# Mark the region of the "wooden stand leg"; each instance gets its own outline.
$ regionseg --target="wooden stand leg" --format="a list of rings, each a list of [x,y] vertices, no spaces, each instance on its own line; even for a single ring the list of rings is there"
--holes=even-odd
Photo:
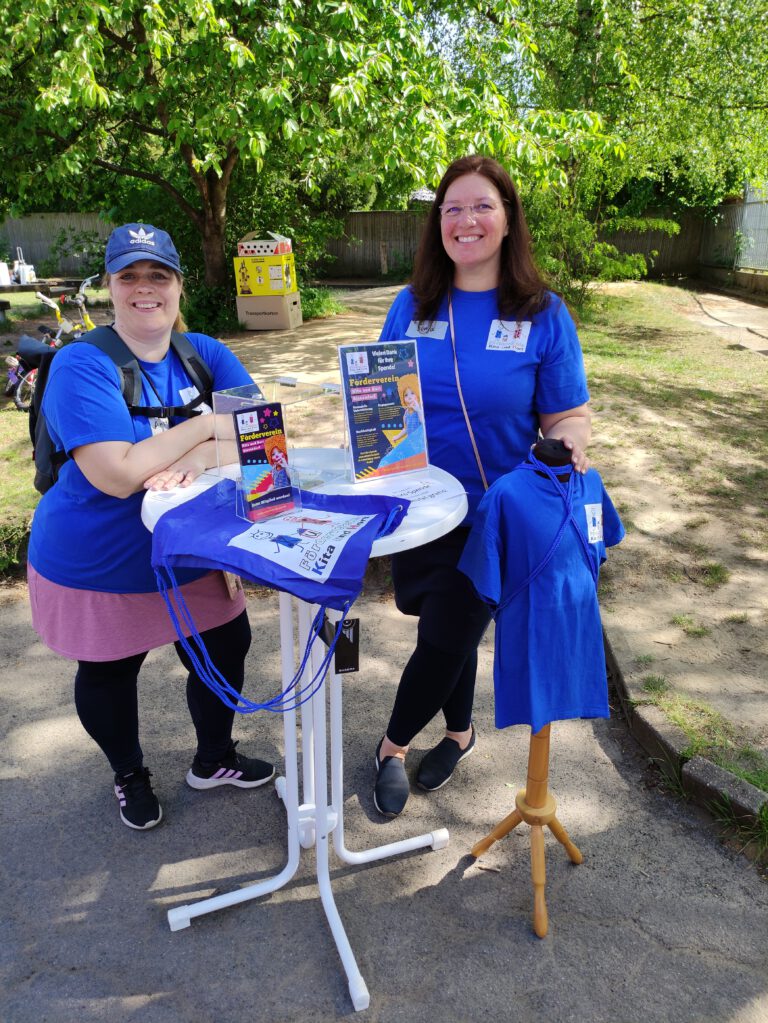
[[[534,930],[538,937],[542,938],[546,936],[548,929],[548,917],[545,896],[545,882],[546,878],[545,859],[545,849],[543,827],[537,824],[532,824],[530,833],[531,847],[531,874],[534,890]]]
[[[577,865],[583,863],[583,856],[580,851],[573,843],[569,837],[565,829],[555,816],[547,825],[554,836],[564,847],[571,861]]]
[[[506,817],[483,839],[474,845],[471,851],[472,855],[477,858],[487,851],[490,846],[500,839],[504,837],[520,823],[523,819],[521,813],[517,809]]]
[[[530,740],[526,789],[516,795],[516,809],[499,823],[488,835],[473,846],[472,853],[476,858],[483,854],[495,842],[507,834],[523,821],[531,826],[531,873],[534,890],[534,930],[538,937],[544,938],[548,931],[548,917],[545,894],[546,868],[545,864],[544,825],[548,827],[574,864],[583,863],[583,857],[556,816],[556,803],[548,789],[550,734],[551,725],[547,724],[539,732],[531,734]]]

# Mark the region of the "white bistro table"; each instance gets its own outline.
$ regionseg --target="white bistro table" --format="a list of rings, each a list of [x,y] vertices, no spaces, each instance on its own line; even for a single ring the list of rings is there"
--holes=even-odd
[[[302,848],[316,848],[316,884],[347,977],[351,999],[356,1011],[369,1007],[369,991],[359,970],[334,901],[329,868],[329,835],[337,856],[346,863],[362,864],[423,848],[441,849],[449,843],[446,828],[357,852],[347,849],[344,842],[343,783],[342,678],[332,668],[329,672],[329,731],[326,716],[326,686],[320,686],[310,700],[301,705],[301,798],[299,792],[299,750],[295,709],[284,712],[285,775],[275,779],[276,790],[285,805],[287,820],[287,863],[278,874],[243,888],[168,910],[170,930],[186,929],[193,918],[266,895],[288,884],[298,869]],[[406,497],[411,501],[407,516],[394,532],[374,542],[371,557],[381,556],[417,547],[448,532],[463,521],[467,508],[466,493],[455,478],[437,467],[355,483],[343,481],[344,453],[341,449],[300,449],[291,453],[291,464],[303,477],[318,474],[331,480],[315,488],[327,493],[372,494]],[[316,607],[280,592],[280,632],[283,687],[295,676],[293,603],[297,605],[298,650],[305,648]],[[143,522],[151,530],[164,512],[188,500],[216,483],[220,476],[206,472],[189,488],[146,493],[142,508]],[[313,677],[321,665],[322,654],[315,645],[300,686]],[[330,800],[328,790],[328,758],[330,762]]]

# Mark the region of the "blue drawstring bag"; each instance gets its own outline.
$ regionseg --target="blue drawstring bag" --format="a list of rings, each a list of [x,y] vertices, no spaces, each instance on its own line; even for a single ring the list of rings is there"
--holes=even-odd
[[[301,705],[321,685],[344,619],[360,592],[373,541],[394,531],[405,517],[410,501],[375,494],[335,495],[301,491],[301,506],[257,523],[248,523],[236,514],[236,483],[225,478],[203,493],[163,514],[153,530],[152,562],[158,585],[183,646],[202,681],[233,709],[245,714],[261,709],[281,711]],[[179,567],[224,570],[319,606],[298,671],[284,691],[266,703],[253,703],[234,690],[212,664],[179,590],[173,569]],[[302,689],[296,689],[314,641],[320,635],[328,608],[342,612],[335,635],[315,676]],[[184,637],[181,620],[186,626],[191,638]]]

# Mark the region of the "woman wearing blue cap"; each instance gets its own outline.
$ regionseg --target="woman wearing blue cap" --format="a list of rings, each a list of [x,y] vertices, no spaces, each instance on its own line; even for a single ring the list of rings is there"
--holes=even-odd
[[[207,413],[185,417],[131,414],[123,396],[121,375],[112,358],[97,346],[81,342],[61,349],[52,363],[41,407],[55,447],[68,455],[54,486],[42,497],[34,517],[28,555],[28,580],[34,627],[49,648],[79,663],[75,677],[75,705],[83,726],[105,754],[115,774],[114,787],[123,823],[141,831],[159,824],[163,812],[152,787],[139,740],[137,679],[148,651],[177,639],[151,569],[151,535],[140,519],[143,491],[189,485],[202,471],[217,464],[216,429],[225,430],[225,419]],[[183,281],[178,254],[168,233],[145,224],[128,224],[113,230],[106,247],[107,282],[114,309],[113,329],[138,361],[142,379],[141,407],[171,413],[199,398],[199,391],[171,343],[172,332],[185,330],[179,311]],[[271,764],[239,754],[231,737],[234,714],[202,683],[178,642],[175,649],[188,672],[187,697],[198,746],[185,780],[196,790],[228,785],[247,788],[263,785],[275,774]],[[238,689],[244,684],[244,661],[252,638],[242,590],[231,595],[221,573],[187,570],[178,573],[186,601],[217,669]],[[223,344],[203,334],[185,335],[213,376],[213,391],[253,383],[245,368]]]

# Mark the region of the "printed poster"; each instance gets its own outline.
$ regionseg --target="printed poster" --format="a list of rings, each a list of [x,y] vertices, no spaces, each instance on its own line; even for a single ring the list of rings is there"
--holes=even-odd
[[[339,346],[339,355],[346,419],[353,465],[354,480],[358,481],[425,468],[428,464],[423,406],[415,341],[399,341]]]
[[[280,403],[263,403],[240,409],[232,413],[235,424],[235,434],[241,471],[240,491],[245,517],[252,521],[257,521],[290,509],[294,506],[289,473],[287,443],[284,430],[282,407]]]

